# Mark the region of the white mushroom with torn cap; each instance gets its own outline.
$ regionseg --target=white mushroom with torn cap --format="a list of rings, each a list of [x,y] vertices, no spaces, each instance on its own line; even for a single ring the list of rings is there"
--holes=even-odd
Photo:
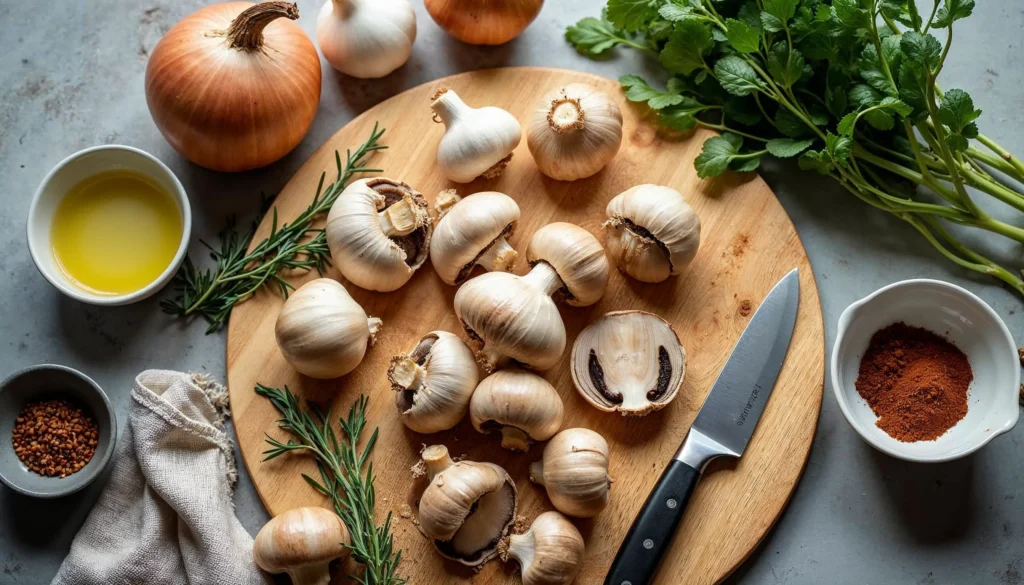
[[[349,554],[349,534],[343,522],[333,511],[318,507],[302,507],[289,510],[273,518],[263,526],[255,538],[253,546],[253,559],[259,568],[272,574],[287,573],[290,577],[293,585],[328,585],[330,581],[329,563],[337,559],[345,559]]]
[[[596,303],[605,292],[610,269],[602,247],[590,232],[573,224],[559,222],[546,225],[535,233],[528,246],[527,259],[532,268],[528,274],[521,276],[498,272],[488,273],[469,280],[458,289],[454,300],[455,310],[484,368],[489,372],[511,363],[542,371],[554,366],[564,351],[566,342],[565,328],[556,305],[556,299],[573,306],[586,306]]]
[[[488,433],[498,430],[502,436],[501,447],[516,451],[526,451],[533,442],[547,440],[557,432],[563,423],[564,409],[562,401],[554,387],[546,379],[521,369],[512,368],[497,371],[482,380],[472,395],[470,406],[471,421],[477,432]]]
[[[426,447],[421,455],[430,481],[419,502],[419,521],[422,532],[433,541],[434,546],[441,555],[471,567],[477,567],[497,556],[499,543],[515,521],[517,506],[517,494],[515,484],[505,470],[498,465],[463,460],[455,463],[449,455],[447,448],[441,445]]]
[[[396,396],[396,403],[403,423],[409,428],[420,433],[434,433],[454,427],[467,414],[471,397],[479,380],[478,368],[472,350],[457,336],[445,331],[433,331],[422,337],[414,348],[406,355],[393,357],[387,375]]]
[[[643,184],[631,188],[613,198],[606,207],[608,219],[604,224],[608,254],[621,271],[642,282],[656,283],[678,274],[694,258],[700,243],[700,219],[681,193],[669,187],[649,184]]]
[[[404,285],[427,260],[432,230],[432,223],[426,201],[422,195],[404,183],[381,177],[354,181],[340,193],[327,216],[326,237],[333,261],[343,276],[355,285],[368,290],[383,292],[393,291]]]
[[[618,311],[609,313],[585,328],[575,341],[571,363],[571,373],[574,384],[582,397],[595,407],[605,412],[619,412],[625,415],[642,416],[664,407],[674,399],[682,383],[685,372],[685,349],[669,323],[655,315],[641,311]]]
[[[477,265],[486,271],[511,271],[519,254],[509,245],[507,239],[512,233],[520,217],[520,208],[512,198],[500,192],[480,192],[462,198],[452,189],[439,194],[435,206],[439,216],[430,244],[430,259],[437,273],[446,284],[457,285],[468,279]]]

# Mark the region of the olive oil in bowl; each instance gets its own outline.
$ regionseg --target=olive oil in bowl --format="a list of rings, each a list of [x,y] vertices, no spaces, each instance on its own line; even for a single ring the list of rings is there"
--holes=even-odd
[[[177,203],[170,193],[155,181],[140,173],[127,170],[111,170],[92,175],[74,185],[58,204],[53,216],[50,239],[55,264],[65,277],[79,288],[94,295],[117,296],[137,292],[158,279],[174,260],[183,237],[183,219]]]

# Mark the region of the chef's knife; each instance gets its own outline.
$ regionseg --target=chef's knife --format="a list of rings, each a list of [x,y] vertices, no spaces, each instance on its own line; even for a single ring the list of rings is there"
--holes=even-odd
[[[741,457],[759,420],[785,359],[795,325],[799,294],[798,274],[795,268],[775,285],[751,319],[712,388],[680,448],[659,479],[628,532],[611,566],[604,585],[647,585],[652,581],[663,554],[669,546],[703,470],[712,459],[722,456]],[[686,583],[685,575],[672,582]]]

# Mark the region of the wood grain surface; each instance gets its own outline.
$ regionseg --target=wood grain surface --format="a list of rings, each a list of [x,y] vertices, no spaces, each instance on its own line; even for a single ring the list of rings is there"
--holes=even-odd
[[[440,86],[452,87],[471,106],[498,105],[526,122],[540,95],[557,85],[584,81],[604,89],[620,103],[625,119],[623,145],[615,160],[595,177],[571,183],[551,180],[537,172],[523,138],[507,171],[499,178],[456,187],[462,195],[494,189],[512,196],[522,208],[522,218],[510,243],[522,253],[516,272],[524,273],[523,255],[531,234],[553,220],[574,222],[600,236],[606,201],[639,182],[668,185],[682,192],[702,219],[702,243],[695,260],[682,275],[656,285],[642,284],[613,271],[606,296],[596,305],[585,308],[561,307],[569,342],[561,363],[543,375],[557,388],[566,406],[565,428],[586,427],[600,432],[611,445],[611,504],[595,519],[575,522],[587,540],[587,558],[576,584],[600,584],[632,519],[680,443],[753,311],[775,283],[794,266],[800,269],[801,295],[798,320],[784,368],[744,457],[712,464],[700,485],[656,583],[663,585],[716,583],[732,572],[755,548],[780,515],[795,488],[809,454],[821,406],[824,370],[824,337],[819,297],[807,256],[789,218],[767,185],[754,172],[701,182],[691,164],[709,133],[701,129],[691,136],[663,136],[645,110],[625,101],[616,81],[571,71],[537,68],[508,68],[465,73],[413,88],[374,107],[343,127],[308,160],[282,190],[276,201],[281,222],[296,216],[310,203],[322,170],[334,177],[334,152],[362,144],[377,120],[388,129],[381,141],[390,147],[370,160],[389,177],[407,182],[432,201],[439,191],[452,187],[435,166],[436,146],[445,129],[432,121],[428,98]],[[241,452],[263,502],[272,515],[302,505],[328,505],[299,475],[316,472],[309,459],[286,457],[263,463],[264,434],[286,439],[276,425],[277,413],[267,400],[254,394],[253,385],[288,386],[305,398],[343,413],[361,392],[370,396],[369,426],[381,429],[374,455],[378,518],[394,512],[396,545],[404,550],[401,572],[414,585],[462,583],[520,583],[515,563],[490,562],[478,574],[436,555],[414,524],[416,505],[425,480],[413,480],[409,471],[424,444],[444,443],[454,455],[502,464],[518,483],[519,513],[530,520],[552,507],[543,490],[528,481],[528,463],[541,458],[542,444],[521,455],[501,450],[497,437],[475,433],[467,419],[453,430],[429,436],[416,434],[402,426],[385,373],[390,357],[408,352],[423,334],[438,329],[462,333],[451,306],[456,289],[441,282],[428,262],[405,287],[392,293],[373,293],[356,288],[331,270],[369,314],[383,319],[384,327],[363,363],[350,375],[334,381],[315,381],[298,375],[285,361],[274,343],[274,323],[283,300],[267,290],[235,308],[228,329],[227,361],[230,398]],[[597,411],[581,398],[572,385],[567,359],[577,332],[606,311],[643,308],[671,321],[686,347],[688,362],[682,390],[670,406],[639,420]],[[269,220],[257,232],[257,240],[268,234]],[[297,284],[313,277],[299,274],[291,280]]]

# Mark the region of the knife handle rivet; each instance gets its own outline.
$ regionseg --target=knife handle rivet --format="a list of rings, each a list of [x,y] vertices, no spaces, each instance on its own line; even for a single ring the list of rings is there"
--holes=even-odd
[[[653,540],[649,539],[645,539],[643,542],[643,546],[644,548],[649,550],[653,548],[654,544]]]
[[[633,584],[629,581],[624,581],[620,584],[623,585],[631,585]]]
[[[666,502],[666,506],[670,509],[675,509],[677,506],[677,501],[674,499],[669,498]]]

